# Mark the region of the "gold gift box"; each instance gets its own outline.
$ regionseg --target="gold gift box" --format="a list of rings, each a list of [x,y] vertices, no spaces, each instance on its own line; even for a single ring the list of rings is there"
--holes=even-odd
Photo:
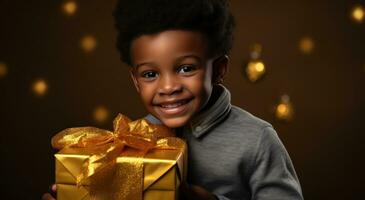
[[[126,162],[132,162],[136,159],[142,159],[144,176],[143,181],[143,200],[154,200],[158,199],[171,200],[178,198],[178,187],[186,175],[186,162],[187,160],[185,147],[181,149],[161,150],[152,150],[142,157],[130,155],[125,155],[117,157],[116,161],[116,165],[120,165]],[[55,167],[56,171],[57,197],[58,200],[64,200],[68,199],[77,200],[86,200],[91,199],[87,185],[81,186],[76,186],[76,177],[82,173],[84,161],[90,157],[90,152],[84,148],[64,148],[58,152],[55,156],[56,163]],[[104,187],[108,187],[107,183]]]

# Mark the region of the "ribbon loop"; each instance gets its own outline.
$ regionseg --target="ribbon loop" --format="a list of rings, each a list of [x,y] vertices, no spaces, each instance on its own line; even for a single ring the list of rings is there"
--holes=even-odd
[[[51,142],[54,149],[61,149],[67,147],[82,147],[86,148],[86,147],[103,145],[111,142],[113,137],[113,133],[109,131],[93,127],[81,127],[77,128],[69,128],[62,131],[57,134],[53,137]]]

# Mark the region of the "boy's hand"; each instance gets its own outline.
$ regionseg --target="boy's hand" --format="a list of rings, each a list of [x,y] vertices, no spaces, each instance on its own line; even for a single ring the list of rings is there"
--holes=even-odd
[[[218,200],[218,198],[213,194],[208,191],[202,187],[194,185],[190,185],[185,182],[183,182],[180,187],[180,190],[183,194],[184,199],[193,200]]]
[[[48,193],[44,193],[42,196],[42,200],[56,200],[55,196],[57,189],[56,184],[54,184],[50,187],[50,191]]]

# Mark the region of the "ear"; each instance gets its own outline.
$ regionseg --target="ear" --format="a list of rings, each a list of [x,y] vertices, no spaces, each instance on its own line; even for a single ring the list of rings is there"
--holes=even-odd
[[[213,63],[213,76],[212,78],[213,84],[217,84],[222,83],[225,76],[228,71],[228,69],[229,57],[226,55],[225,55],[218,57]]]
[[[132,67],[129,71],[131,77],[133,81],[135,87],[138,93],[140,92],[140,90],[138,82],[135,76],[134,70]]]

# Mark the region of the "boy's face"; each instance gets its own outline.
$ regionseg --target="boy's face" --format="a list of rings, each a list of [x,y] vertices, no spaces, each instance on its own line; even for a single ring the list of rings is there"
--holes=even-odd
[[[133,65],[131,72],[132,77],[135,85],[147,110],[164,124],[169,127],[174,128],[183,126],[206,104],[212,92],[213,59],[207,57],[207,44],[203,36],[197,32],[177,30],[171,30],[152,35],[143,35],[137,38],[132,42],[131,49],[131,57]]]

